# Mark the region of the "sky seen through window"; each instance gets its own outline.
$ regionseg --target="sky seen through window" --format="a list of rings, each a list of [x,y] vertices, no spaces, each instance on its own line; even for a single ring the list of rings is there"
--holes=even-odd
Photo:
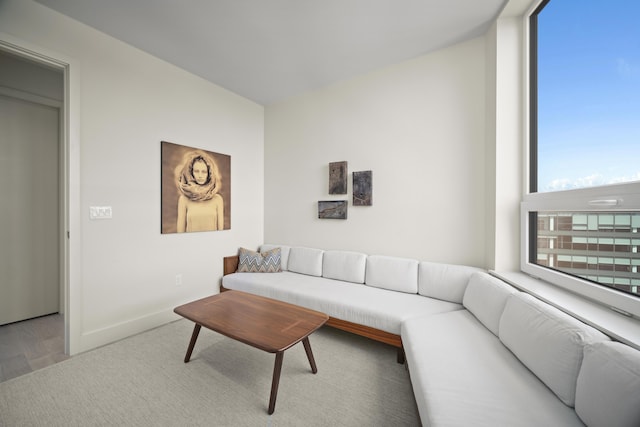
[[[538,16],[538,191],[543,192],[581,188],[640,180],[640,0],[551,0]]]

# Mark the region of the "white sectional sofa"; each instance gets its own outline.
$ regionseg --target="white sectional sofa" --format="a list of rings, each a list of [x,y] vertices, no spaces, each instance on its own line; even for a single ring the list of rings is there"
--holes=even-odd
[[[323,312],[330,316],[328,325],[393,345],[399,349],[398,362],[404,362],[404,354],[400,335],[402,322],[409,318],[463,309],[462,298],[469,277],[480,268],[423,262],[411,259],[389,257],[342,251],[325,251],[320,249],[267,245],[262,245],[259,251],[264,252],[281,247],[281,272],[276,274],[266,273],[235,273],[239,262],[238,255],[225,258],[222,290],[234,289],[277,299]],[[420,298],[416,296],[426,296],[430,298]]]
[[[330,316],[329,325],[385,342],[404,350],[399,352],[399,362],[405,355],[422,423],[426,426],[640,426],[640,351],[613,341],[597,330],[515,288],[477,268],[350,252],[270,245],[262,245],[261,252],[280,248],[281,273],[235,273],[239,261],[238,256],[226,257],[221,290],[234,289],[278,299],[324,312]]]

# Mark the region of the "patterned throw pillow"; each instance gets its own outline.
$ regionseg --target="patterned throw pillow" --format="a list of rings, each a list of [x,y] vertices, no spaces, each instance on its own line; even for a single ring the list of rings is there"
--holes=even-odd
[[[277,248],[261,253],[243,248],[240,248],[239,253],[239,263],[237,272],[266,273],[281,272],[281,252],[280,248]]]

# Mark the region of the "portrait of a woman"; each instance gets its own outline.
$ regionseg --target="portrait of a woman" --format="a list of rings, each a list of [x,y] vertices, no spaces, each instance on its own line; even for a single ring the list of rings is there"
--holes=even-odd
[[[162,232],[185,232],[214,231],[228,229],[229,216],[225,209],[226,204],[224,188],[226,184],[218,159],[223,159],[223,166],[228,176],[229,162],[229,156],[219,154],[163,142],[163,175]],[[169,176],[170,168],[173,173]]]
[[[177,226],[177,232],[184,232],[218,230],[223,229],[224,221],[224,202],[219,192],[222,183],[218,168],[214,160],[203,151],[197,150],[185,154],[183,164],[176,168],[176,184],[180,193],[178,201]]]

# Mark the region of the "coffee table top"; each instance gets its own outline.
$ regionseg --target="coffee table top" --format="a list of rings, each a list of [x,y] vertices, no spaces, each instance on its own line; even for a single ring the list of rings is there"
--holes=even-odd
[[[240,291],[230,290],[221,293],[188,303],[175,308],[174,312],[207,328],[241,342],[271,353],[281,352],[301,341],[323,325],[329,319],[326,314],[284,302]]]

